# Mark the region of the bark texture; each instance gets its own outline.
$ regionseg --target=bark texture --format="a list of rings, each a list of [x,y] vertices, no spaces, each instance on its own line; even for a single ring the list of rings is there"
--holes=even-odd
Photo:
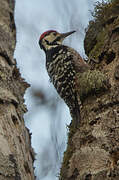
[[[70,126],[69,131],[68,147],[64,155],[64,158],[61,170],[61,180],[119,180],[119,0],[113,0],[109,3],[98,4],[95,15],[95,20],[90,22],[89,26],[87,30],[84,44],[86,53],[89,58],[89,62],[92,67],[92,73],[94,76],[89,80],[89,76],[90,72],[88,72],[88,84],[86,79],[83,84],[87,83],[88,87],[90,85],[92,86],[90,90],[86,90],[86,85],[83,86],[84,90],[80,90],[80,85],[79,88],[79,92],[84,93],[82,98],[81,115],[81,121],[78,129],[74,129],[72,125]],[[99,78],[103,76],[98,76],[94,74],[95,71],[99,72],[105,76],[101,82]],[[109,81],[105,89],[102,83],[108,81]],[[100,84],[98,90],[96,90],[98,84]],[[81,82],[78,83],[81,85]]]
[[[23,116],[26,111],[26,106],[25,108],[23,96],[27,87],[29,86],[21,77],[19,71],[16,67],[16,63],[14,59],[13,60],[13,55],[15,47],[16,39],[16,33],[14,19],[14,0],[0,0],[0,180],[34,180],[33,165],[34,155],[31,146],[29,131],[25,128]]]

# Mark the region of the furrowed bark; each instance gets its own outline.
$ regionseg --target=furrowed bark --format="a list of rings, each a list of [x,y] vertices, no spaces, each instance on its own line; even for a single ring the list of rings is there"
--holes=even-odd
[[[31,146],[31,138],[28,130],[25,126],[23,116],[27,110],[25,106],[23,97],[26,89],[29,86],[20,75],[19,71],[16,66],[16,62],[13,57],[16,41],[16,32],[14,20],[14,0],[0,0],[0,180],[34,180],[33,165],[34,155],[33,150]]]

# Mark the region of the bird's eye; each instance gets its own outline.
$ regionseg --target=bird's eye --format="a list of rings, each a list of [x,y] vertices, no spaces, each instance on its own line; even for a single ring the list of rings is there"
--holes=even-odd
[[[56,41],[60,41],[61,39],[61,37],[57,37],[56,40]]]
[[[52,34],[56,36],[56,32],[52,32],[54,33]]]

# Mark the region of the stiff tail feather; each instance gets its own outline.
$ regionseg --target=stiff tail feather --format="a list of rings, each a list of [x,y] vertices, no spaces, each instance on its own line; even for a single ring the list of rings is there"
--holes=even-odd
[[[71,107],[70,111],[72,119],[72,124],[76,127],[78,127],[80,122],[81,117],[80,114],[80,106],[77,102],[77,106],[76,104],[72,109]]]

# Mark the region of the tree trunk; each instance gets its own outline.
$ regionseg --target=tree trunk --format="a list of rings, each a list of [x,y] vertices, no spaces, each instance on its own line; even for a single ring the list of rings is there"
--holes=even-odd
[[[113,0],[109,3],[98,4],[96,8],[95,20],[90,22],[87,30],[85,39],[84,44],[86,53],[89,58],[89,62],[91,65],[93,70],[92,71],[94,74],[94,71],[102,73],[106,76],[109,81],[111,88],[105,89],[101,88],[104,86],[100,85],[101,89],[102,90],[97,93],[93,91],[87,94],[83,100],[81,108],[81,121],[78,129],[74,129],[71,125],[69,131],[68,147],[64,155],[64,158],[61,170],[61,178],[59,179],[66,180],[119,180],[119,0]],[[92,81],[94,86],[92,89],[94,90],[98,82]]]
[[[29,131],[25,128],[23,116],[26,111],[26,106],[25,108],[23,96],[26,89],[29,85],[21,78],[19,71],[16,67],[16,63],[13,57],[14,50],[16,41],[16,33],[13,14],[14,12],[14,4],[13,0],[0,0],[0,180],[34,180],[33,165],[34,155],[31,146]]]

